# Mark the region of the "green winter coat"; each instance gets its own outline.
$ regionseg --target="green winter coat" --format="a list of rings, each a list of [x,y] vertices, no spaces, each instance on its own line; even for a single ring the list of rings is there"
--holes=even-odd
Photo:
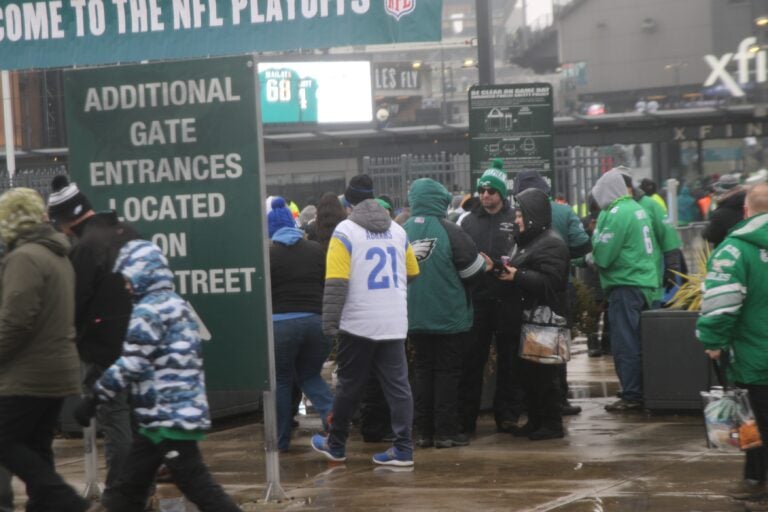
[[[412,211],[404,227],[419,264],[419,278],[408,284],[408,311],[409,331],[414,332],[454,334],[469,331],[473,321],[473,313],[470,291],[464,284],[485,272],[485,261],[479,254],[470,236],[460,227],[444,218],[452,196],[442,185],[428,177],[414,181],[407,197]]]
[[[705,280],[701,314],[697,322],[697,336],[707,350],[721,349],[730,351],[731,362],[728,368],[729,377],[734,383],[768,385],[768,337],[766,333],[766,321],[768,309],[768,212],[752,217],[738,224],[718,247],[708,262],[708,272]]]
[[[589,236],[584,229],[580,220],[569,206],[552,201],[550,201],[552,214],[552,227],[561,237],[569,248],[571,258],[576,258],[586,255],[591,249],[591,245]]]
[[[13,247],[5,256],[0,273],[0,396],[62,397],[80,392],[80,366],[75,344],[74,313],[75,282],[74,271],[68,257],[70,246],[65,236],[56,232],[47,223],[20,235]]]
[[[599,270],[601,286],[608,294],[612,288],[620,286],[629,286],[641,288],[649,306],[654,298],[654,293],[659,284],[659,270],[654,257],[654,246],[651,224],[645,211],[630,195],[624,195],[612,202],[609,207],[600,213],[592,240],[594,262]]]

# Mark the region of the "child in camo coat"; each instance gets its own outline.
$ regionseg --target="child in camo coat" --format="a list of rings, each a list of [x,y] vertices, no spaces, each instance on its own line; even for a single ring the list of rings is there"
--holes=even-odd
[[[157,469],[162,463],[167,466],[177,487],[203,512],[233,512],[241,510],[213,479],[203,461],[197,443],[210,427],[210,422],[198,325],[187,302],[174,292],[173,275],[164,256],[156,245],[145,240],[133,240],[124,245],[117,258],[114,271],[122,274],[133,297],[134,306],[121,357],[106,371],[93,387],[94,396],[84,400],[74,413],[82,425],[89,420],[98,401],[107,401],[126,387],[131,386],[131,401],[141,434],[135,438],[129,455],[115,485],[104,493],[102,504],[111,512],[143,511]]]

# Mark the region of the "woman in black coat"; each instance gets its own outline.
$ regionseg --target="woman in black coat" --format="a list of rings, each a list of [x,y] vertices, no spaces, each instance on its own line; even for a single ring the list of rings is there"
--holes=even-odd
[[[516,224],[518,229],[517,244],[505,269],[498,278],[514,286],[520,298],[520,327],[523,321],[523,311],[533,310],[538,306],[547,306],[560,317],[567,318],[567,293],[569,254],[568,246],[551,227],[551,206],[546,193],[536,189],[529,189],[517,195]],[[528,409],[528,424],[514,430],[512,435],[525,436],[534,441],[564,437],[560,404],[560,388],[558,364],[543,364],[522,359],[519,362],[523,387],[525,391]],[[519,338],[519,328],[514,335]]]

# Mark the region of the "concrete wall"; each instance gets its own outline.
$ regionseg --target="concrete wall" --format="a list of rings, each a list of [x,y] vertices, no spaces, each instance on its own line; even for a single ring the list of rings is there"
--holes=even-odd
[[[726,4],[728,0],[586,0],[559,23],[561,62],[587,61],[588,84],[579,91],[584,93],[628,90],[667,86],[703,83],[707,77],[709,68],[703,59],[704,54],[714,53],[713,36],[712,2]],[[665,69],[666,65],[681,63],[676,69]],[[649,27],[643,20],[649,20],[653,27]]]

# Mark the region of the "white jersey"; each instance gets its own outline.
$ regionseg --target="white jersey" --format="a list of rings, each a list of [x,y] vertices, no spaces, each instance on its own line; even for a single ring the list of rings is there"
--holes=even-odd
[[[340,278],[347,278],[349,283],[348,294],[342,312],[339,329],[353,335],[376,340],[405,339],[408,331],[407,306],[407,276],[418,274],[418,265],[408,242],[406,233],[401,226],[393,222],[388,230],[383,232],[371,232],[350,220],[346,220],[337,225],[332,242],[335,247],[329,250],[327,275]]]

